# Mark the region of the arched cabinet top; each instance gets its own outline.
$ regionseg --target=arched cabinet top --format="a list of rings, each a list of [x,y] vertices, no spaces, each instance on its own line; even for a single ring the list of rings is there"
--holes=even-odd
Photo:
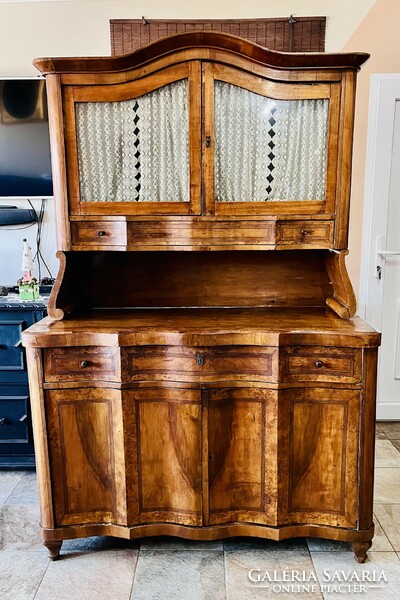
[[[358,70],[369,57],[368,53],[284,53],[270,50],[242,38],[228,34],[205,31],[198,31],[179,34],[163,38],[131,53],[119,56],[101,57],[77,57],[37,58],[32,63],[44,74],[81,73],[102,73],[123,72],[138,68],[162,58],[166,58],[176,53],[197,50],[197,58],[212,58],[211,52],[220,52],[250,60],[266,67],[279,70],[290,70],[349,69]],[[193,58],[188,54],[187,59]]]

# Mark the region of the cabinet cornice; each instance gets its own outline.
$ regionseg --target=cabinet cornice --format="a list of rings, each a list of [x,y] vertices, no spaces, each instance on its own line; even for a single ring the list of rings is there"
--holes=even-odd
[[[358,70],[369,57],[368,53],[284,53],[270,50],[246,40],[229,34],[204,31],[187,32],[161,39],[135,51],[121,56],[84,58],[80,57],[36,58],[33,63],[43,74],[58,73],[99,73],[125,71],[142,66],[160,58],[167,56],[176,52],[196,48],[208,50],[220,50],[252,60],[270,68],[285,69],[351,69]]]

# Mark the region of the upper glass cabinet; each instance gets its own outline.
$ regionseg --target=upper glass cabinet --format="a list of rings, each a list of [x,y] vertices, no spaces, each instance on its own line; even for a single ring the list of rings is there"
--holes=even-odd
[[[309,84],[273,82],[223,65],[209,64],[204,66],[204,76],[206,95],[212,103],[212,109],[205,117],[205,132],[209,154],[205,167],[207,172],[205,180],[210,184],[205,191],[207,212],[211,214],[280,214],[285,213],[312,214],[333,212],[335,197],[335,167],[337,159],[337,134],[339,107],[339,95],[338,84]]]
[[[200,101],[196,102],[196,95],[200,96],[199,66],[187,63],[137,81],[109,86],[87,86],[67,88],[64,100],[67,130],[67,158],[70,206],[72,214],[187,214],[200,212],[200,187],[196,181],[200,176]]]
[[[69,204],[72,215],[244,215],[249,214],[272,215],[335,215],[340,96],[340,83],[278,82],[229,66],[195,60],[180,63],[135,80],[110,84],[70,85],[64,87],[64,105]]]

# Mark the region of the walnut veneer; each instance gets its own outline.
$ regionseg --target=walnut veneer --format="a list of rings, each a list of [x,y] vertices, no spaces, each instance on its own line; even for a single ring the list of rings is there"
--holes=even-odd
[[[198,31],[166,38],[134,53],[113,58],[41,59],[34,62],[47,77],[60,270],[49,305],[49,316],[23,333],[29,367],[43,538],[52,559],[57,558],[63,540],[100,534],[130,538],[154,535],[173,535],[191,539],[216,539],[240,534],[279,540],[299,536],[313,536],[352,542],[357,559],[363,563],[373,535],[372,506],[376,369],[379,334],[355,315],[356,303],[346,267],[353,120],[356,71],[368,56],[361,54],[290,55],[271,52],[237,37]],[[216,91],[218,81],[245,91],[274,102],[328,102],[325,137],[324,192],[319,197],[231,200],[217,198]],[[98,149],[84,155],[77,109],[85,104],[97,110],[144,97],[182,80],[188,81],[188,199],[157,198],[133,201],[83,194],[85,168]]]

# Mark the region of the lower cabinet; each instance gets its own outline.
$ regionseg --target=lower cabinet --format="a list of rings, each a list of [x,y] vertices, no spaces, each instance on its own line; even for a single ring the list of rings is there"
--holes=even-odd
[[[53,500],[56,526],[103,522],[132,526],[139,524],[162,522],[193,526],[226,524],[235,522],[254,523],[273,526],[305,523],[353,528],[357,526],[357,491],[360,390],[309,388],[270,389],[237,387],[203,390],[161,387],[123,390],[94,388],[46,390],[46,405]]]

